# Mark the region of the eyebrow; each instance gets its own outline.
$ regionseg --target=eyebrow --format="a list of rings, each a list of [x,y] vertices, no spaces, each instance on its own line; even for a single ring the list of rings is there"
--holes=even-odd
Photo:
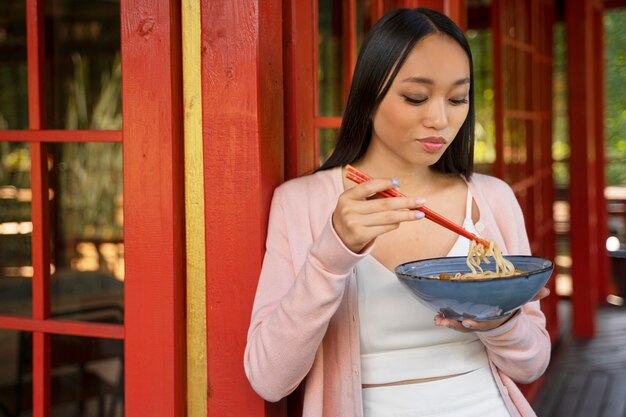
[[[412,82],[424,84],[433,85],[434,83],[435,82],[431,79],[422,77],[413,76],[415,77],[410,77],[403,80],[401,81],[404,82]],[[471,83],[469,77],[465,77],[467,78],[460,79],[454,82],[453,85],[459,85],[467,84]]]

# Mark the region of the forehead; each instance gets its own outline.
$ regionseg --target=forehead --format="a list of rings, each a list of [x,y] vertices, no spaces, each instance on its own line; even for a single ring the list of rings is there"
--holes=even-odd
[[[400,69],[394,82],[402,82],[407,78],[427,78],[432,80],[436,84],[451,84],[461,79],[469,78],[470,74],[469,61],[468,56],[460,45],[456,41],[449,37],[444,35],[434,34],[426,37],[417,42]]]

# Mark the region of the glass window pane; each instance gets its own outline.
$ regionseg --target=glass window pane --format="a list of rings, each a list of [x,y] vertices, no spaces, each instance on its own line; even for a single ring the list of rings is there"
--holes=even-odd
[[[626,187],[626,100],[623,87],[626,83],[626,37],[624,29],[626,22],[626,9],[622,8],[604,10],[605,49],[604,53],[605,59],[604,81],[605,85],[605,105],[603,110],[605,115],[605,149],[607,166],[606,171],[606,185],[611,186]],[[622,212],[623,218],[626,222],[626,213]]]
[[[33,273],[31,254],[31,237],[32,233],[31,210],[30,165],[30,148],[28,143],[0,142],[0,314],[10,314],[30,317],[32,308],[32,285],[31,280]]]
[[[337,137],[339,130],[338,128],[322,128],[318,130],[319,149],[320,161],[320,166],[329,157],[334,149],[336,143]]]
[[[24,371],[24,367],[32,367],[32,346],[30,333],[5,330],[0,330],[0,415],[23,417],[33,415],[28,411],[32,408],[30,399],[32,398],[32,379],[29,371],[27,376]]]
[[[79,415],[83,417],[114,416],[123,416],[123,363],[123,341],[114,339],[104,339],[80,337],[61,335],[52,335],[51,340],[51,417],[67,417]]]
[[[48,91],[48,123],[50,128],[63,129],[121,129],[121,74],[120,51],[120,0],[47,0],[46,5],[46,35]]]
[[[13,129],[28,129],[28,107],[26,49],[26,23],[25,0],[5,0],[0,2],[0,130]]]
[[[318,71],[319,107],[318,111],[320,116],[339,116],[343,113],[344,99],[344,67],[343,44],[343,25],[342,2],[327,0],[319,0],[319,28],[318,35],[319,39],[318,50]]]
[[[475,149],[474,156],[475,168],[478,172],[487,173],[492,173],[492,166],[495,161],[495,120],[494,111],[495,107],[492,70],[493,64],[492,60],[493,56],[491,44],[491,29],[486,29],[467,31],[467,37],[472,51],[474,63],[474,74],[475,128]]]
[[[53,160],[50,178],[50,187],[55,191],[50,212],[52,260],[55,269],[51,279],[51,306],[53,316],[72,314],[74,319],[92,320],[89,315],[91,309],[106,306],[123,307],[124,255],[123,233],[122,143],[66,143],[49,145],[49,152]]]

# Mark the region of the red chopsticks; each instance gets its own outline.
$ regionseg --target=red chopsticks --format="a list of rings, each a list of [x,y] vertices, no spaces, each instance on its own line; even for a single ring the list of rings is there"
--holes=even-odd
[[[444,217],[424,206],[415,209],[423,212],[426,218],[454,232],[479,243],[486,247],[489,247],[489,242],[477,236]],[[371,179],[368,175],[347,164],[346,168],[348,172],[346,178],[358,184],[362,183]],[[405,195],[394,189],[391,189],[378,193],[381,197],[405,197]]]

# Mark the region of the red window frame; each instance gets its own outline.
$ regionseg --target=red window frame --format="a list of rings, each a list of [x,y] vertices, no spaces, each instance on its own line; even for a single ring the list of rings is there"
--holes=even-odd
[[[554,189],[552,175],[552,119],[553,27],[555,19],[555,4],[548,0],[493,0],[491,10],[493,50],[495,103],[494,113],[496,132],[496,160],[494,166],[494,176],[507,179],[516,195],[524,213],[532,253],[553,260],[557,252],[553,217]],[[506,122],[525,125],[524,147],[525,159],[520,163],[507,163],[504,156],[507,151],[504,137],[507,132]],[[558,298],[554,289],[556,280],[551,279],[548,284],[552,295],[542,301],[542,309],[546,317],[546,327],[554,343],[558,335],[559,323],[557,307]],[[505,56],[515,55],[517,60],[513,65],[511,80],[504,82]],[[526,397],[532,400],[541,386],[541,379],[522,388]],[[508,101],[505,97],[514,98]]]
[[[555,20],[555,4],[550,0],[515,0],[511,1],[493,0],[491,13],[493,34],[495,107],[496,147],[495,176],[508,179],[524,212],[532,253],[554,260],[556,249],[553,215],[554,191],[552,180],[552,83],[553,65],[552,61],[553,35],[552,27]],[[507,164],[504,157],[506,144],[504,137],[507,132],[506,122],[525,124],[525,162]],[[554,341],[558,333],[557,299],[554,289],[554,279],[548,283],[552,291],[552,296],[544,301],[542,306],[547,318],[548,329]],[[505,56],[515,55],[518,59],[513,70],[518,72],[512,75],[513,79],[505,83],[503,77],[505,70]],[[507,101],[504,97],[513,97],[519,99]]]
[[[184,375],[184,201],[183,194],[180,6],[175,0],[162,1],[154,0],[121,0],[123,129],[114,131],[68,130],[46,130],[46,109],[44,15],[44,0],[26,0],[28,92],[29,98],[29,130],[0,130],[0,141],[29,142],[31,151],[32,222],[33,306],[31,318],[0,315],[0,329],[33,332],[33,417],[50,416],[50,365],[51,335],[60,334],[84,337],[123,339],[125,354],[125,415],[131,417],[184,415],[186,382]],[[50,226],[48,200],[47,143],[121,142],[123,147],[125,276],[125,323],[118,325],[51,319],[50,302]]]
[[[585,0],[576,6],[565,8],[566,36],[568,45],[581,46],[569,48],[567,53],[568,75],[568,97],[570,150],[570,203],[571,209],[570,230],[573,287],[572,300],[573,335],[590,339],[596,333],[596,306],[606,302],[606,297],[609,293],[610,281],[608,258],[605,243],[608,236],[607,226],[607,204],[604,193],[606,182],[605,176],[604,103],[604,76],[603,13],[605,8],[624,6],[623,2],[613,1]]]

